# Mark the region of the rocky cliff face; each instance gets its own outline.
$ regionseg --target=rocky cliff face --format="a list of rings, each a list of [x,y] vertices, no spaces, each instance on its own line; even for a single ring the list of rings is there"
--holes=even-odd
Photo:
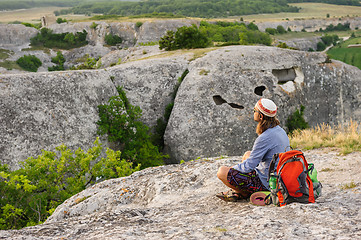
[[[55,147],[62,143],[74,149],[80,147],[84,149],[92,145],[96,137],[98,116],[97,106],[106,103],[110,97],[116,95],[116,86],[120,85],[124,87],[132,104],[140,106],[143,110],[143,121],[149,126],[154,126],[158,118],[163,116],[165,107],[171,100],[174,86],[187,66],[184,60],[176,61],[170,58],[132,62],[104,70],[43,73],[38,74],[0,75],[0,123],[0,158],[2,164],[7,163],[13,168],[18,167],[18,163],[32,156],[36,156],[41,153],[41,149],[54,151]]]
[[[339,19],[339,18],[317,19],[308,19],[287,21],[277,22],[265,22],[257,24],[259,28],[261,31],[265,31],[266,28],[275,28],[279,25],[283,26],[286,30],[289,28],[293,31],[300,31],[304,30],[309,32],[313,32],[320,29],[320,28],[324,29],[331,24],[335,26],[339,24],[340,23],[341,24],[350,23],[350,28],[352,29],[356,29],[361,28],[361,17],[350,17],[346,18]]]
[[[0,158],[2,163],[7,163],[14,167],[21,161],[31,156],[39,155],[41,149],[53,150],[55,146],[63,143],[72,148],[76,147],[89,148],[96,137],[97,106],[104,103],[115,94],[115,86],[123,86],[132,104],[140,106],[143,111],[143,120],[151,129],[164,113],[165,107],[171,100],[174,87],[185,70],[190,69],[188,74],[179,88],[172,113],[164,136],[166,151],[172,157],[170,162],[223,155],[238,155],[251,148],[256,136],[252,110],[257,100],[262,97],[272,98],[279,107],[279,118],[284,127],[287,118],[302,105],[306,106],[305,117],[312,127],[322,123],[341,124],[351,119],[361,121],[361,71],[354,67],[336,61],[329,63],[325,54],[317,53],[309,53],[270,47],[252,46],[233,46],[212,50],[204,56],[191,61],[189,54],[176,53],[172,56],[164,57],[158,56],[146,60],[130,62],[101,70],[44,73],[38,74],[0,75],[0,109],[2,113],[0,131]]]
[[[218,166],[225,165],[231,166],[239,162],[240,157],[203,159],[178,165],[171,165],[148,169],[135,173],[128,177],[105,181],[87,189],[65,201],[44,224],[19,230],[0,231],[0,239],[70,239],[158,239],[295,239],[359,239],[361,235],[359,224],[361,217],[360,205],[361,201],[360,187],[361,177],[359,166],[361,162],[361,153],[353,153],[345,157],[327,149],[324,151],[316,150],[305,153],[306,158],[313,163],[318,171],[318,178],[323,184],[323,195],[313,204],[305,204],[293,203],[280,208],[272,205],[263,207],[255,206],[246,201],[233,203],[223,202],[214,195],[227,189],[216,177]],[[358,186],[351,189],[343,188],[352,181]]]
[[[178,92],[173,110],[165,133],[165,144],[168,152],[175,161],[193,159],[197,157],[207,157],[225,155],[238,155],[251,148],[256,135],[253,119],[253,108],[258,99],[262,97],[273,99],[279,108],[278,116],[284,126],[288,117],[303,104],[306,108],[305,113],[305,118],[313,127],[321,123],[336,124],[344,122],[351,118],[360,122],[361,116],[360,108],[361,104],[361,71],[354,67],[338,62],[328,63],[326,55],[319,53],[312,53],[268,47],[252,46],[233,46],[215,50],[191,63],[189,67],[189,73],[183,82]]]

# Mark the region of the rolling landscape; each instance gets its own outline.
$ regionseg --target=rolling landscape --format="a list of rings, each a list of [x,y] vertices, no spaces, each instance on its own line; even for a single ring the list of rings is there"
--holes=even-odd
[[[0,239],[322,239],[360,239],[361,174],[358,167],[361,161],[361,2],[357,0],[160,0],[135,1],[71,0],[0,0]],[[259,98],[273,98],[279,109],[277,115],[290,140],[291,148],[303,150],[309,163],[314,163],[323,186],[322,195],[312,204],[293,203],[284,207],[252,205],[248,200],[231,203],[221,202],[214,194],[226,190],[216,175],[219,166],[238,164],[244,152],[251,149],[257,136],[252,118],[254,105]]]

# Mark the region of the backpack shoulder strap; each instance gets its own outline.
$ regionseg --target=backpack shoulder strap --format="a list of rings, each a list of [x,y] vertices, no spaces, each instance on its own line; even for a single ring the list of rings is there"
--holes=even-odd
[[[274,154],[269,166],[268,177],[267,181],[269,181],[272,171],[273,173],[275,169],[275,165],[279,156],[279,153],[275,154]]]

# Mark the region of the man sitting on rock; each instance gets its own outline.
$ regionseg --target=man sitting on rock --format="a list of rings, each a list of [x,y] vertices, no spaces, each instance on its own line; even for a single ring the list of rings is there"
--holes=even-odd
[[[247,199],[252,193],[260,191],[269,191],[269,185],[267,180],[270,163],[274,154],[283,152],[290,146],[289,139],[285,131],[279,126],[280,122],[276,117],[277,107],[273,101],[268,99],[263,98],[257,102],[254,108],[254,120],[258,122],[256,130],[258,136],[254,143],[252,151],[247,151],[244,155],[241,163],[232,167],[222,166],[218,169],[217,177],[227,186],[231,188],[227,193],[222,192],[216,196],[223,200],[228,201],[237,201],[243,199]]]

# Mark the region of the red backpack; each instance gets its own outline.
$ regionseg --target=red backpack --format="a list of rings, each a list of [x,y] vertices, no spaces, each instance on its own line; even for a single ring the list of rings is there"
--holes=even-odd
[[[270,164],[269,173],[269,181],[272,177],[276,184],[274,189],[271,188],[271,194],[270,196],[273,204],[281,206],[285,206],[287,204],[292,202],[309,203],[315,203],[314,188],[313,183],[308,173],[309,171],[313,170],[313,165],[309,170],[309,166],[302,152],[298,150],[292,150],[283,153],[275,154]],[[275,166],[278,159],[279,159],[277,166],[276,172],[274,172]],[[270,187],[272,185],[270,181]]]

